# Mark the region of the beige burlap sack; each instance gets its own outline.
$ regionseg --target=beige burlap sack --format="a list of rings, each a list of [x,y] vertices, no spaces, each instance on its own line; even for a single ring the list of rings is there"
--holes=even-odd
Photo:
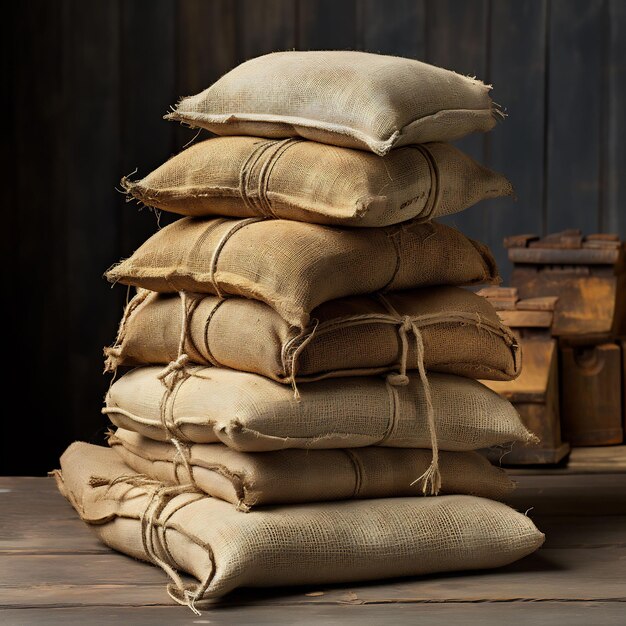
[[[124,178],[121,183],[129,195],[145,205],[184,215],[198,216],[219,215],[234,217],[274,217],[315,223],[367,227],[385,226],[416,218],[422,221],[458,212],[484,199],[512,194],[512,186],[506,178],[482,166],[450,144],[438,143],[409,146],[395,150],[382,158],[365,151],[341,148],[299,139],[271,140],[248,137],[220,137],[198,143],[179,153],[140,181],[132,182]]]
[[[504,566],[539,549],[545,538],[529,518],[498,502],[472,496],[454,495],[429,498],[391,498],[271,507],[244,514],[227,502],[188,491],[191,487],[167,486],[130,471],[111,450],[76,442],[61,456],[61,471],[54,472],[60,490],[105,544],[130,556],[160,565],[173,580],[168,589],[172,598],[197,610],[197,601],[221,596],[238,587],[263,587],[299,584],[325,584]],[[190,572],[200,583],[186,587],[178,572]]]
[[[257,505],[423,495],[418,486],[412,483],[416,476],[425,473],[431,461],[431,451],[423,449],[403,449],[379,447],[327,450],[283,450],[271,452],[244,453],[233,450],[222,444],[198,444],[180,445],[152,440],[131,431],[119,429],[109,437],[109,445],[130,468],[153,479],[170,484],[192,484],[201,491],[232,503],[245,511]],[[493,466],[481,455],[475,452],[441,452],[439,460],[442,482],[441,493],[473,495],[501,500],[515,488],[504,470]]]
[[[112,385],[107,395],[105,412],[116,426],[135,431],[155,440],[165,441],[174,438],[182,442],[207,443],[221,442],[238,451],[266,451],[293,448],[335,448],[377,446],[431,448],[433,443],[428,418],[430,397],[439,449],[455,451],[473,450],[513,441],[530,441],[533,437],[522,424],[516,411],[510,403],[475,380],[444,374],[430,374],[426,387],[417,374],[409,378],[409,384],[396,386],[394,378],[362,377],[330,379],[301,385],[299,401],[289,387],[255,374],[213,367],[189,366],[181,370],[171,365],[163,371],[161,367],[144,367],[131,370]]]
[[[275,53],[252,59],[236,67],[200,94],[182,99],[167,119],[176,120],[193,127],[204,128],[218,135],[247,135],[275,138],[298,136],[334,145],[364,149],[383,155],[398,146],[436,141],[451,141],[473,132],[491,130],[501,114],[488,95],[490,87],[478,80],[411,59],[352,51],[289,51]]]
[[[226,367],[261,374],[283,383],[317,380],[329,377],[375,374],[395,370],[404,375],[407,369],[417,369],[420,357],[426,369],[481,379],[510,380],[519,373],[521,362],[518,342],[510,330],[500,322],[496,312],[487,300],[465,289],[454,287],[432,287],[380,295],[356,296],[326,302],[312,311],[313,325],[300,331],[282,319],[274,309],[259,301],[235,297],[226,299],[196,294],[163,294],[142,290],[129,303],[114,346],[104,350],[107,356],[106,369],[114,372],[119,365],[164,364],[177,359],[181,350],[191,362]]]
[[[109,280],[162,292],[187,291],[219,295],[238,295],[266,302],[291,324],[300,328],[306,327],[312,310],[323,302],[344,296],[433,285],[457,285],[498,281],[495,262],[486,246],[467,238],[455,229],[437,223],[411,224],[373,229],[348,229],[284,220],[182,218],[154,234],[130,257],[108,271],[106,275]]]

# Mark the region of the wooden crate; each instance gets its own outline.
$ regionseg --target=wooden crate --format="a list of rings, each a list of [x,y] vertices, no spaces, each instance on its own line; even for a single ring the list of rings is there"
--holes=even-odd
[[[626,276],[625,245],[616,234],[594,234],[583,237],[579,230],[568,230],[548,236],[542,239],[535,235],[520,235],[507,238],[504,243],[514,267],[511,280],[512,287],[517,288],[519,297],[524,298],[547,296],[558,296],[552,328],[552,335],[568,339],[570,343],[590,344],[613,340],[617,336],[626,334]]]
[[[561,368],[560,373],[561,395],[561,420],[564,436],[572,446],[592,446],[618,444],[623,442],[623,424],[624,420],[623,403],[623,355],[620,343],[614,342],[597,345],[583,346],[560,345]]]
[[[557,298],[548,297],[520,300],[516,289],[506,288],[488,288],[478,292],[493,304],[503,322],[512,328],[520,343],[522,358],[522,370],[520,376],[512,381],[481,381],[487,386],[513,403],[525,425],[541,439],[538,444],[525,446],[517,445],[505,454],[496,450],[488,452],[489,459],[505,465],[536,464],[554,464],[562,460],[569,451],[569,445],[562,442],[559,405],[559,377],[557,341],[549,335]]]
[[[622,424],[624,433],[626,436],[626,340],[622,340],[620,343],[622,352],[622,400],[623,422]]]

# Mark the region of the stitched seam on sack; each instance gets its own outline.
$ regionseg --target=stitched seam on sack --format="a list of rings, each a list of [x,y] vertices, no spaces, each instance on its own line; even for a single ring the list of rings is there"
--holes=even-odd
[[[378,138],[358,129],[339,124],[334,124],[319,120],[294,116],[251,114],[242,113],[216,114],[175,111],[165,116],[168,119],[176,120],[185,123],[189,120],[219,125],[231,125],[238,122],[262,122],[280,124],[291,126],[302,126],[306,128],[316,129],[351,137],[369,146],[375,146],[381,149],[389,149],[407,132],[428,122],[442,114],[452,113],[461,114],[479,114],[493,120],[492,107],[487,108],[465,109],[457,108],[443,109],[425,116],[419,117],[404,124],[399,130],[397,129],[386,138]]]
[[[385,386],[387,390],[390,406],[390,412],[387,427],[380,440],[377,441],[374,445],[381,446],[391,438],[396,428],[398,415],[399,405],[398,406],[399,398],[396,388],[385,381]]]
[[[185,123],[192,127],[196,127],[189,121],[228,126],[238,122],[254,122],[278,124],[286,126],[300,126],[311,129],[324,131],[350,137],[370,147],[375,147],[379,150],[388,150],[393,146],[400,136],[400,131],[396,130],[385,139],[376,138],[363,131],[343,125],[290,116],[246,114],[242,113],[232,114],[214,114],[175,111],[165,116],[165,118]]]
[[[351,498],[355,498],[359,497],[363,484],[364,469],[360,460],[355,452],[348,448],[344,448],[343,451],[348,457],[353,467],[355,478],[355,484]]]
[[[360,433],[333,431],[320,436],[298,435],[281,436],[268,434],[257,430],[251,429],[233,422],[228,422],[224,430],[229,430],[234,426],[238,432],[247,436],[250,435],[257,439],[265,441],[279,441],[284,443],[294,440],[303,440],[309,443],[335,437],[350,437],[367,438],[371,439],[372,435],[365,433]],[[104,414],[109,414],[118,413],[125,416],[139,424],[151,427],[155,427],[162,432],[164,432],[160,420],[152,418],[145,418],[137,415],[120,407],[103,407],[100,411]],[[201,423],[187,422],[182,419],[178,421],[177,428],[181,425],[186,425],[194,427],[205,427],[210,428],[215,439],[209,443],[224,442],[217,434],[216,427],[218,431],[222,429],[221,422],[214,420],[208,420]],[[177,437],[186,443],[197,443],[183,436]],[[379,445],[374,442],[358,446],[361,447],[368,445]],[[230,434],[227,439],[231,439]]]

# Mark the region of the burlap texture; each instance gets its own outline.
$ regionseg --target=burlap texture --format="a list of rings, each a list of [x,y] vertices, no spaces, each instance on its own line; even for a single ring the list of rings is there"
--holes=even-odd
[[[183,218],[155,233],[130,257],[109,270],[106,275],[109,280],[161,292],[187,291],[220,295],[238,295],[267,302],[287,321],[300,328],[306,327],[312,310],[323,302],[345,296],[434,285],[455,285],[494,282],[498,280],[495,262],[486,246],[467,238],[455,229],[433,222],[372,229],[339,228],[285,220],[264,220],[260,218],[237,220],[223,218],[205,219]]]
[[[422,221],[458,212],[484,199],[512,194],[512,186],[505,177],[482,166],[450,144],[438,143],[409,146],[395,150],[382,158],[365,151],[341,148],[299,139],[271,140],[248,137],[218,137],[192,145],[137,182],[122,179],[122,185],[133,198],[148,206],[189,216],[272,217],[324,224],[367,227],[385,226],[416,218]]]
[[[490,87],[478,80],[411,59],[352,51],[290,51],[270,54],[249,60],[230,71],[206,90],[194,96],[183,98],[166,118],[208,130],[219,135],[247,135],[275,138],[299,136],[328,144],[370,150],[381,156],[398,146],[436,141],[451,141],[473,132],[491,130],[500,114],[488,95]]]
[[[105,349],[108,371],[113,371],[120,365],[165,364],[178,358],[182,327],[185,320],[183,352],[195,363],[208,364],[261,374],[283,383],[290,383],[295,372],[297,381],[309,381],[328,377],[376,374],[400,369],[405,348],[407,369],[415,369],[418,364],[418,350],[410,334],[406,343],[402,342],[403,321],[407,316],[419,330],[424,347],[423,357],[425,369],[483,379],[510,380],[519,373],[521,362],[518,343],[512,332],[500,322],[496,312],[487,300],[465,289],[454,287],[432,287],[385,294],[384,298],[374,295],[349,297],[326,302],[312,311],[313,325],[301,331],[284,321],[274,309],[259,301],[236,297],[224,299],[211,296],[189,294],[184,308],[179,294],[160,294],[141,289],[129,304],[114,347]]]
[[[185,377],[180,378],[167,395],[161,379],[162,367],[143,367],[130,371],[115,382],[107,394],[105,412],[116,426],[162,441],[174,438],[182,442],[205,443],[221,442],[236,450],[253,452],[297,448],[346,448],[379,445],[391,447],[431,448],[431,439],[427,421],[427,406],[423,386],[418,376],[412,376],[406,386],[394,386],[381,377],[360,377],[329,379],[300,386],[301,400],[296,400],[291,388],[259,375],[214,367],[190,366]],[[514,441],[528,442],[533,439],[511,404],[475,380],[446,374],[431,374],[429,378],[438,445],[441,450],[458,451],[473,450]]]
[[[104,543],[135,558],[158,563],[173,578],[169,590],[172,597],[195,608],[196,601],[221,596],[240,586],[264,587],[299,584],[325,584],[427,574],[436,572],[499,567],[524,557],[540,547],[545,538],[529,518],[498,502],[470,496],[456,495],[425,498],[390,498],[270,507],[245,514],[221,500],[148,481],[125,466],[113,451],[83,443],[72,444],[61,457],[61,471],[55,473],[59,489]],[[186,588],[176,571],[190,572],[200,583]]]
[[[418,484],[410,484],[426,471],[431,461],[431,450],[375,447],[329,450],[283,450],[271,452],[244,453],[233,450],[222,444],[193,444],[177,447],[172,443],[154,441],[131,431],[119,429],[109,437],[109,445],[130,468],[153,479],[170,484],[192,484],[201,491],[232,503],[245,510],[258,505],[423,495]],[[477,452],[441,452],[439,462],[442,481],[441,493],[473,495],[494,499],[502,499],[515,488],[505,471],[494,466]]]

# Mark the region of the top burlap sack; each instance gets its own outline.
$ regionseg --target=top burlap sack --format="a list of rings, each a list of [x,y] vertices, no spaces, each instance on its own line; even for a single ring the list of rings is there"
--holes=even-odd
[[[200,94],[182,99],[166,118],[208,130],[219,135],[248,135],[275,138],[299,136],[328,144],[364,149],[383,155],[398,146],[436,141],[452,141],[473,132],[491,130],[500,114],[488,95],[490,87],[478,80],[411,59],[353,51],[289,51],[270,54],[252,59],[236,67]]]
[[[442,286],[331,300],[314,309],[312,326],[302,330],[295,328],[282,319],[274,309],[259,301],[235,297],[224,299],[209,295],[189,294],[163,294],[142,290],[129,302],[122,320],[115,345],[106,349],[106,371],[114,372],[119,365],[166,364],[185,354],[191,363],[208,364],[261,374],[282,383],[306,382],[330,377],[379,374],[396,370],[402,375],[423,363],[424,369],[483,379],[510,380],[518,375],[521,363],[518,341],[510,330],[501,323],[495,310],[487,300],[463,288]]]
[[[121,182],[129,196],[148,206],[185,215],[197,216],[218,215],[234,217],[273,217],[316,223],[363,227],[385,226],[413,219],[423,221],[458,212],[484,199],[512,194],[511,184],[503,176],[483,167],[450,144],[438,143],[408,146],[394,151],[382,158],[367,152],[330,146],[300,139],[266,140],[250,137],[218,137],[194,145],[175,156],[140,181],[132,182],[125,178]]]
[[[277,311],[281,317],[294,326],[304,328],[309,324],[311,311],[323,302],[344,296],[433,285],[463,285],[498,282],[498,277],[494,259],[485,245],[469,239],[456,230],[435,222],[420,224],[413,223],[374,229],[339,228],[286,220],[182,218],[154,234],[130,257],[108,271],[105,275],[109,280],[161,292],[187,291],[203,293],[239,295],[265,302]]]
[[[168,486],[133,472],[122,463],[113,451],[83,443],[73,443],[61,457],[61,471],[54,472],[59,489],[105,544],[130,556],[155,563],[166,571],[172,580],[168,590],[173,599],[197,611],[196,602],[221,596],[238,587],[263,587],[300,584],[325,584],[503,566],[531,553],[540,547],[545,538],[529,518],[501,503],[472,496],[457,495],[423,498],[389,498],[316,504],[278,505],[244,514],[231,504],[193,491],[191,486]],[[200,583],[186,586],[177,571],[190,572]]]

